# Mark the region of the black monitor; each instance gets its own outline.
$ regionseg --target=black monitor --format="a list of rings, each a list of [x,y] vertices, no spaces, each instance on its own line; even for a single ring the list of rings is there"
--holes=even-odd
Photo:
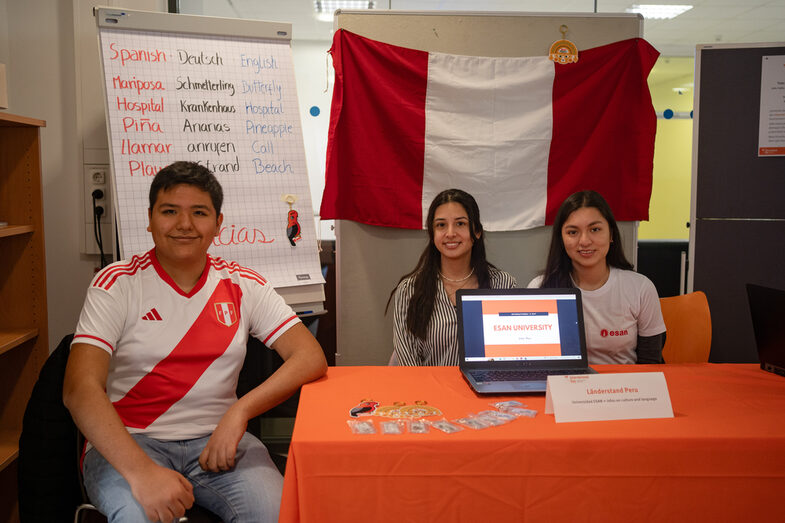
[[[761,368],[785,377],[785,290],[777,289],[748,283],[746,286],[758,354]]]

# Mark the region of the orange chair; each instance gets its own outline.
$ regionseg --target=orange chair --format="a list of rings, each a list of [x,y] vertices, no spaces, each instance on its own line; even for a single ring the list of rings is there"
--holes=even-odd
[[[708,361],[711,347],[711,318],[708,302],[705,294],[700,291],[673,297],[660,298],[661,309],[666,327],[666,341],[663,350],[663,357],[666,363],[704,363]]]

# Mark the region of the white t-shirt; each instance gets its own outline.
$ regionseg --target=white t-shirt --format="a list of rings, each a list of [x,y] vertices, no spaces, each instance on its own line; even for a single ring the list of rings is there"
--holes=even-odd
[[[598,289],[590,291],[581,289],[588,358],[590,364],[631,364],[637,362],[637,337],[655,336],[666,331],[656,288],[647,277],[632,271],[612,267],[607,282]],[[538,276],[529,283],[528,287],[540,287],[543,276]]]
[[[240,369],[244,361],[248,332],[269,346],[300,319],[259,273],[208,254],[205,270],[196,286],[187,294],[183,293],[158,263],[153,249],[147,253],[109,266],[97,274],[89,288],[73,342],[94,345],[112,354],[107,381],[107,394],[130,433],[140,432],[161,440],[192,439],[210,434],[226,411],[236,400],[236,388]]]

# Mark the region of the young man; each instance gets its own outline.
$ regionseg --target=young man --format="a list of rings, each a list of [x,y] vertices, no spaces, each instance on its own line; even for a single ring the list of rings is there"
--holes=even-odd
[[[155,248],[128,261],[114,263],[97,274],[89,288],[71,348],[64,385],[64,402],[91,446],[83,459],[85,486],[91,500],[112,522],[173,521],[196,501],[229,523],[277,521],[283,480],[262,443],[246,432],[247,421],[283,401],[303,384],[325,374],[326,362],[319,344],[267,282],[256,272],[206,253],[222,222],[222,189],[212,173],[202,165],[178,161],[157,173],[150,188],[149,227]],[[285,362],[273,375],[238,401],[235,391],[249,333],[277,351]]]

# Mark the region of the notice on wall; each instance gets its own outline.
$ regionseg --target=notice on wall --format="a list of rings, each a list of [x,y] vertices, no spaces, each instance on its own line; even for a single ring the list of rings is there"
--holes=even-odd
[[[759,131],[759,148],[758,157],[777,156],[785,156],[785,55],[762,56],[761,93]]]
[[[164,166],[179,160],[196,161],[213,171],[224,189],[223,224],[209,252],[258,271],[276,287],[323,283],[307,173],[300,117],[289,41],[108,29],[99,31],[107,95],[107,110],[120,245],[123,258],[151,249],[153,245],[148,226],[149,188],[153,176]]]

